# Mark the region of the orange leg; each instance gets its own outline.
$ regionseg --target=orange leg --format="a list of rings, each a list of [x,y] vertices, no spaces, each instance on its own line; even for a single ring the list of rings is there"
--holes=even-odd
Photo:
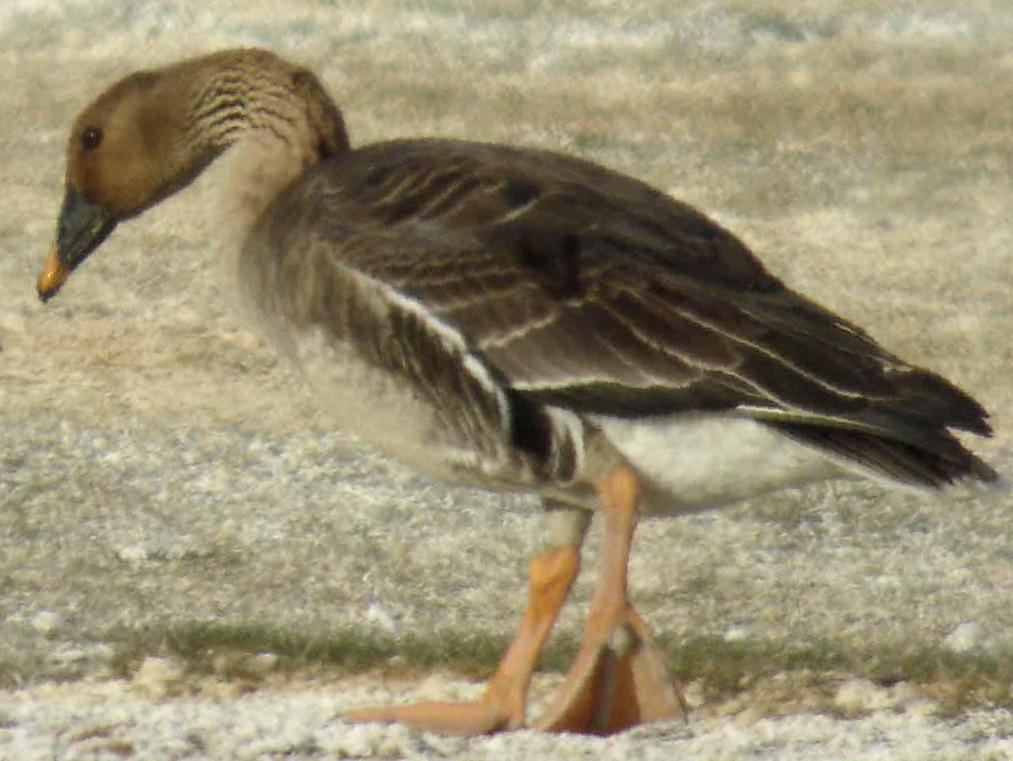
[[[531,677],[541,651],[579,570],[579,546],[566,546],[544,550],[532,560],[529,576],[529,602],[516,637],[488,685],[482,698],[474,703],[429,702],[414,705],[367,709],[350,712],[346,717],[353,721],[368,722],[400,722],[425,730],[449,734],[475,735],[522,727],[525,721],[527,693]]]
[[[609,734],[643,723],[685,715],[684,703],[669,675],[662,655],[652,643],[649,629],[633,609],[627,597],[627,568],[640,498],[640,482],[628,467],[618,466],[600,481],[597,486],[605,521],[605,539],[601,568],[579,653],[554,704],[537,723],[537,728],[549,731]]]

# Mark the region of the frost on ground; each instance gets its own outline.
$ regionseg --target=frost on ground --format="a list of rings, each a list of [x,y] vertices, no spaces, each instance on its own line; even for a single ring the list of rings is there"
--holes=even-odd
[[[1013,72],[1013,12],[1003,0],[890,4],[771,0],[640,4],[491,2],[482,5],[318,2],[254,3],[226,10],[201,3],[11,0],[0,6],[0,165],[5,193],[0,213],[0,618],[0,758],[468,757],[983,759],[1011,757],[1012,568],[1009,495],[885,493],[874,484],[836,484],[779,495],[719,512],[642,526],[631,569],[634,598],[661,638],[695,708],[689,720],[603,740],[516,734],[472,741],[435,739],[397,728],[351,727],[339,719],[344,708],[399,698],[473,694],[515,626],[538,526],[529,501],[432,485],[370,455],[330,428],[308,391],[231,317],[213,259],[222,233],[211,210],[223,182],[213,170],[190,192],[122,228],[45,309],[34,299],[34,278],[51,241],[61,190],[63,145],[72,115],[111,79],[134,69],[226,46],[265,44],[316,69],[343,107],[354,141],[422,133],[503,141],[570,151],[636,175],[709,212],[740,235],[790,284],[861,324],[907,360],[933,367],[974,393],[994,414],[997,437],[974,445],[1009,476],[1013,328],[1009,156],[1013,150],[1013,101],[1003,96]],[[535,692],[543,697],[572,651],[590,585],[582,578]]]
[[[450,738],[414,732],[405,728],[346,724],[339,716],[349,705],[391,697],[389,690],[372,680],[352,679],[336,684],[298,686],[243,695],[231,694],[226,686],[204,695],[167,700],[150,698],[146,688],[119,682],[40,686],[24,690],[0,704],[0,751],[14,748],[20,761],[57,758],[276,758],[309,759],[360,758],[398,759],[407,758],[510,760],[537,758],[668,761],[672,759],[766,759],[935,761],[945,759],[1007,759],[1013,752],[1013,715],[1006,711],[971,711],[957,719],[944,719],[896,706],[845,721],[825,715],[806,713],[771,718],[712,716],[639,728],[616,738],[556,736],[525,732],[475,739]],[[441,681],[444,694],[469,687],[445,676]]]

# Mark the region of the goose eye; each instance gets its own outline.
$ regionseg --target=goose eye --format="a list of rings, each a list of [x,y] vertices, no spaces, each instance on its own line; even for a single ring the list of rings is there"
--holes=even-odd
[[[102,129],[95,127],[88,127],[81,133],[81,143],[84,150],[89,151],[96,149],[101,143],[103,136]]]

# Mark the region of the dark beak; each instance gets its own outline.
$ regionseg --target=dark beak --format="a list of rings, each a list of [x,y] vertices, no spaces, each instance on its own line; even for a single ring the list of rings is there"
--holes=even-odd
[[[72,186],[68,184],[60,213],[57,229],[57,240],[38,278],[37,289],[40,299],[44,302],[55,296],[69,275],[106,239],[116,226],[118,220],[98,205],[88,201]]]

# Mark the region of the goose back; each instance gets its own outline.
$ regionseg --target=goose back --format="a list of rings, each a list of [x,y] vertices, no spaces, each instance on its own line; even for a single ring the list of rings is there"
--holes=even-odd
[[[283,193],[260,219],[245,248],[244,278],[253,309],[289,352],[312,331],[316,341],[353,342],[355,358],[401,384],[410,398],[425,396],[427,426],[452,434],[461,451],[479,451],[486,471],[537,473],[548,481],[578,478],[585,433],[610,429],[610,421],[660,420],[707,411],[747,418],[856,467],[896,480],[934,486],[969,474],[987,477],[991,471],[953,438],[948,427],[988,434],[985,411],[971,398],[934,373],[908,365],[876,344],[864,331],[784,287],[738,239],[701,213],[634,179],[582,160],[545,151],[448,140],[406,140],[375,144],[322,161]],[[376,324],[360,324],[370,314]]]

